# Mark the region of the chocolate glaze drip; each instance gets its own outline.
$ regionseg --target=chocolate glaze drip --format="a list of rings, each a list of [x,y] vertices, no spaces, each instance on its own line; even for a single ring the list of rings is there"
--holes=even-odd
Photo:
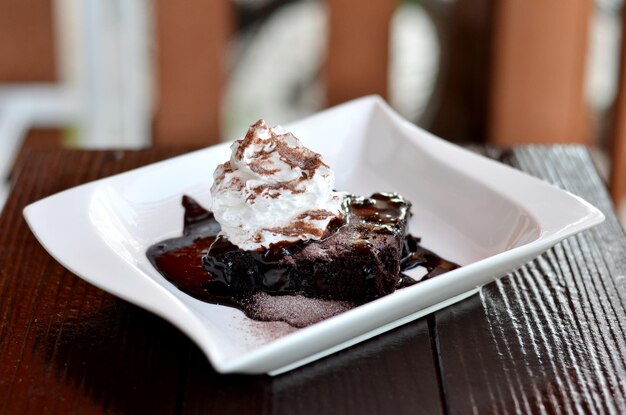
[[[183,291],[203,301],[238,308],[251,318],[261,319],[259,310],[251,309],[251,304],[255,303],[250,287],[259,287],[253,276],[238,274],[235,280],[228,271],[229,266],[214,259],[224,257],[224,252],[240,250],[227,240],[218,236],[221,229],[213,214],[202,207],[190,197],[184,195],[182,203],[185,209],[183,235],[177,238],[169,239],[156,244],[148,249],[147,256],[155,268],[166,278]],[[275,244],[268,250],[250,253],[262,275],[261,290],[273,295],[297,294],[300,288],[293,279],[287,277],[285,267],[276,266],[280,260],[301,250],[308,244],[317,241],[302,241],[294,243]],[[353,219],[384,227],[393,223],[402,214],[401,209],[407,209],[398,200],[394,200],[393,195],[376,194],[369,199],[354,197],[350,204],[353,214]],[[428,274],[423,279],[431,278],[459,266],[446,260],[419,245],[420,239],[407,234],[402,249],[401,270],[408,270],[420,266],[426,267]],[[416,281],[402,273],[397,288],[402,288],[416,283]],[[335,221],[330,225],[327,238],[342,225],[342,221]],[[271,320],[282,320],[274,316]],[[289,321],[291,325],[300,326]]]
[[[392,225],[398,223],[400,218],[404,217],[405,211],[409,208],[402,198],[394,194],[389,194],[375,193],[370,198],[356,197],[352,197],[348,207],[355,215],[360,220],[381,225]]]
[[[419,245],[421,238],[410,235],[406,235],[405,242],[403,249],[403,255],[400,262],[401,271],[407,271],[415,268],[419,266],[426,268],[427,273],[419,282],[405,274],[401,274],[401,278],[397,288],[403,288],[409,286],[452,270],[460,266],[444,259],[433,252]]]

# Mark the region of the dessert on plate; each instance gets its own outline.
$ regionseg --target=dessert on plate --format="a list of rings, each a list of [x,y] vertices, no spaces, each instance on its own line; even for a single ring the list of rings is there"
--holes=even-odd
[[[211,192],[212,204],[210,212],[188,197],[183,197],[185,212],[185,229],[182,237],[160,242],[149,249],[147,255],[158,270],[182,290],[202,300],[241,308],[248,316],[258,319],[286,321],[295,326],[303,326],[387,294],[417,281],[401,272],[420,265],[426,268],[428,277],[457,267],[418,245],[420,240],[407,234],[411,203],[396,193],[376,193],[366,198],[334,190],[334,173],[319,154],[305,147],[293,134],[278,126],[270,128],[262,119],[251,126],[244,138],[232,143],[230,159],[216,168]],[[294,308],[317,309],[319,318],[294,319],[286,316],[300,314]]]

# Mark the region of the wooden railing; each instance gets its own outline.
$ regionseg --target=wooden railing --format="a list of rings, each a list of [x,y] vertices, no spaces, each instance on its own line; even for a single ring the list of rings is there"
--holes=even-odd
[[[449,97],[464,93],[483,94],[484,98],[450,101],[437,96],[438,107],[429,109],[439,113],[433,118],[440,126],[457,125],[454,116],[447,116],[446,111],[466,112],[480,118],[479,128],[471,131],[472,138],[503,146],[532,143],[571,143],[594,144],[589,111],[583,95],[589,24],[593,6],[592,0],[506,0],[458,0],[454,2],[423,0],[425,8],[453,7],[465,12],[438,16],[452,19],[456,29],[473,24],[490,28],[490,37],[486,40],[487,60],[482,56],[460,55],[464,38],[442,36],[442,54],[455,52],[454,59],[442,59],[442,75],[452,66],[457,72],[465,70],[463,60],[480,59],[485,68],[484,85],[475,86],[476,77],[448,77],[448,83],[473,82],[473,88],[463,88],[452,84],[441,90]],[[183,3],[162,0],[156,0],[154,4],[156,36],[156,102],[153,138],[154,145],[206,145],[219,140],[223,87],[228,71],[228,50],[235,26],[233,4],[230,0],[190,0]],[[373,93],[387,96],[389,27],[397,2],[390,0],[363,2],[352,0],[325,0],[329,16],[328,50],[324,68],[327,105],[333,105],[358,96]],[[611,125],[612,137],[612,173],[610,182],[613,199],[618,202],[626,189],[626,49],[623,41],[620,83]],[[7,69],[29,59],[23,48],[14,48],[6,33],[19,32],[23,26],[12,24],[16,20],[0,12],[0,54],[0,82],[8,80]],[[0,0],[0,9],[24,17],[19,11],[30,7],[32,1]],[[51,13],[48,1],[48,8],[36,7],[28,19],[39,22],[41,12]],[[47,52],[36,58],[34,62],[49,61]],[[42,24],[40,29],[50,32],[50,25]],[[47,39],[31,34],[32,39]],[[476,111],[474,104],[485,108]],[[47,46],[53,48],[51,39]]]

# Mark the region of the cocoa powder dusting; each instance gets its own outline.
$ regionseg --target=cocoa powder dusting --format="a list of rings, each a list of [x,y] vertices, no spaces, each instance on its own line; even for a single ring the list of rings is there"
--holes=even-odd
[[[218,168],[222,168],[219,174],[214,180],[215,184],[220,184],[225,178],[226,174],[232,173],[234,171],[230,162],[229,161],[224,163]]]
[[[294,327],[302,328],[318,322],[354,308],[355,304],[345,301],[327,300],[316,298],[312,298],[301,295],[288,295],[276,296],[270,295],[264,292],[260,292],[251,296],[247,305],[246,314],[255,319],[265,321],[283,321]]]
[[[295,331],[299,328],[292,326],[285,322],[279,321],[274,322],[266,321],[257,321],[250,319],[246,320],[248,333],[256,338],[261,340],[264,343],[268,343]]]
[[[314,220],[322,220],[336,215],[331,212],[326,210],[321,209],[317,209],[315,210],[309,210],[302,213],[295,218],[298,219],[304,219],[308,218]]]
[[[231,179],[231,186],[235,187],[234,188],[234,190],[238,191],[242,190],[245,186],[244,182],[238,177],[237,178],[236,176]]]

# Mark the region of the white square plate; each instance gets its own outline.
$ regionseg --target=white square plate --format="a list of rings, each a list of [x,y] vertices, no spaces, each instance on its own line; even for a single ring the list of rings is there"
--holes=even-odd
[[[152,267],[145,255],[146,249],[160,240],[180,235],[182,228],[181,196],[186,193],[210,208],[209,190],[214,167],[229,157],[229,144],[218,145],[73,188],[26,206],[24,214],[33,232],[51,255],[72,272],[98,287],[155,313],[174,324],[196,342],[219,372],[262,373],[274,374],[291,369],[371,337],[467,297],[483,285],[532,259],[562,239],[602,222],[604,217],[600,211],[582,199],[511,168],[441,140],[407,122],[395,113],[378,97],[365,97],[328,110],[287,126],[308,146],[322,154],[336,173],[338,189],[365,195],[379,191],[400,193],[412,201],[414,214],[410,227],[411,233],[422,237],[424,246],[464,267],[399,291],[303,329],[288,330],[285,323],[264,323],[250,320],[236,309],[202,302],[178,290]]]

